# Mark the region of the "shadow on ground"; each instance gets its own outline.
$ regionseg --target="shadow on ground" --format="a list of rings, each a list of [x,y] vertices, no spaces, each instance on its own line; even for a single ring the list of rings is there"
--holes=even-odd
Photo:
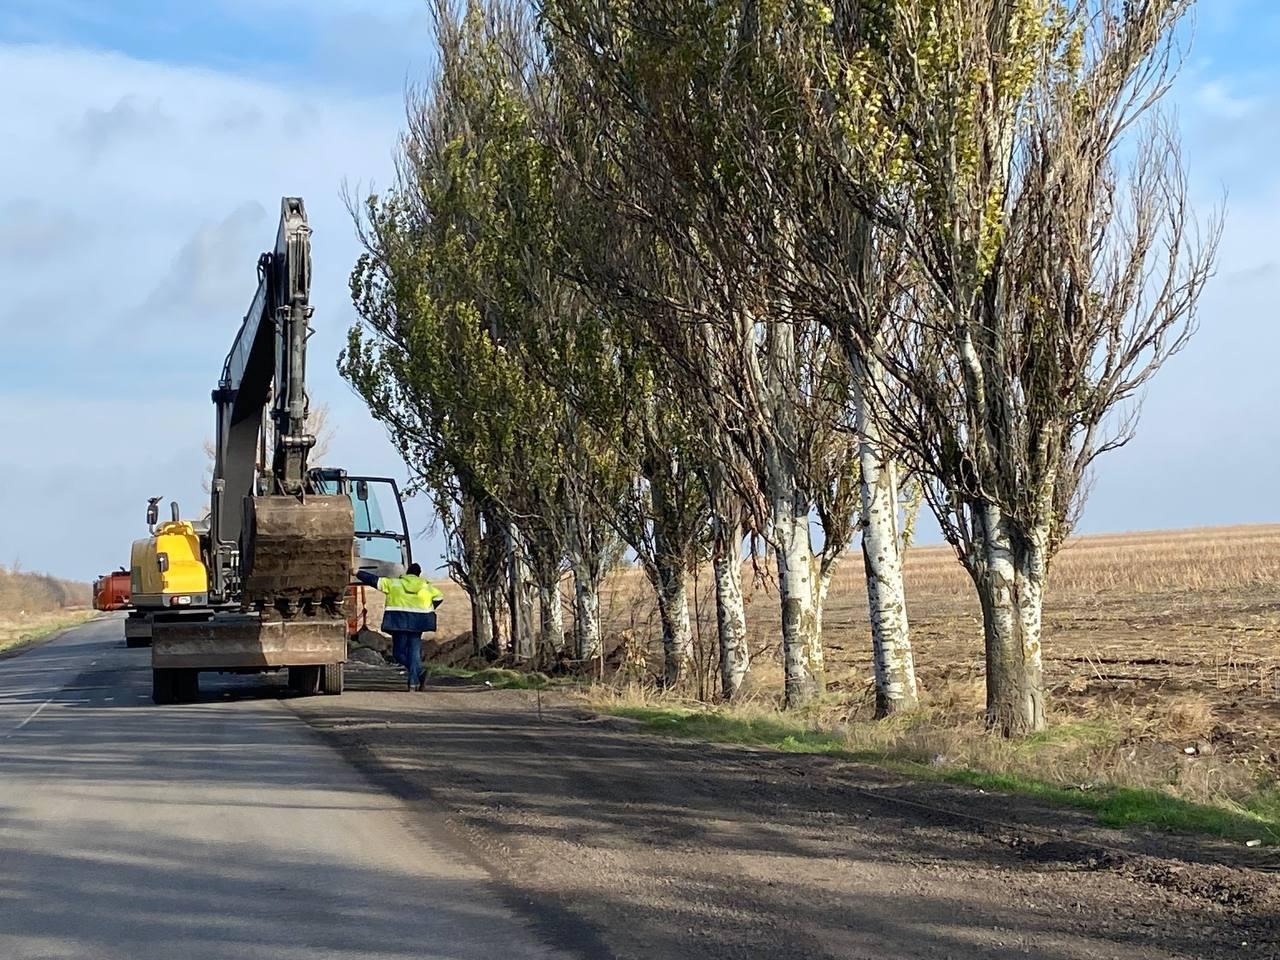
[[[590,923],[618,956],[642,958],[1040,957],[1045,958],[1271,956],[1280,933],[1274,877],[1218,866],[1135,857],[1099,859],[1092,848],[1004,830],[984,830],[955,816],[902,806],[915,788],[892,777],[808,758],[668,741],[581,721],[581,711],[543,705],[527,692],[435,689],[421,695],[357,691],[340,699],[295,701],[290,705],[342,749],[375,782],[419,807],[422,817],[448,817],[500,877]],[[976,812],[1000,815],[1002,798],[966,793]]]

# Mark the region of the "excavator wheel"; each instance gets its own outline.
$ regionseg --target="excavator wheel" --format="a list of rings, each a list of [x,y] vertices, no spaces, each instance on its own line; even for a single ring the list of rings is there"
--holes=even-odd
[[[184,703],[193,702],[199,699],[199,671],[192,669],[178,670],[176,679],[177,695],[177,702]]]
[[[176,702],[175,677],[175,671],[170,669],[153,669],[153,676],[152,699],[155,704],[164,705]]]
[[[172,704],[196,701],[199,696],[198,670],[182,669],[166,668],[168,669],[153,669],[153,680],[152,699],[155,704]]]
[[[322,667],[318,666],[296,666],[288,668],[288,684],[291,689],[304,696],[316,695],[320,692]]]
[[[335,663],[324,665],[322,669],[322,692],[327,695],[339,695],[343,692],[344,684],[344,663]]]

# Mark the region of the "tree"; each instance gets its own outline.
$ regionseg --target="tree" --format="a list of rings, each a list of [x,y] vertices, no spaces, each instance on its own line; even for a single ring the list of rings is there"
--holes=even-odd
[[[564,558],[574,572],[580,657],[599,656],[599,584],[612,548],[606,525],[616,526],[631,463],[638,469],[644,456],[622,456],[620,416],[630,410],[629,452],[648,422],[619,400],[644,396],[625,379],[643,375],[644,367],[623,360],[597,310],[557,268],[562,178],[542,135],[551,106],[541,88],[542,68],[525,9],[498,1],[434,7],[441,53],[439,73],[426,90],[412,94],[395,190],[369,199],[357,219],[366,250],[353,275],[353,295],[364,324],[352,330],[341,368],[378,417],[391,425],[406,461],[445,499],[446,512],[456,512],[461,575],[476,603],[482,592],[470,569],[486,570],[484,540],[505,539],[512,653],[518,658],[533,658],[528,587],[536,582],[540,598],[542,649],[554,655],[564,642],[558,587]],[[661,456],[651,455],[640,498],[642,522],[630,528],[639,551],[645,546],[664,615],[669,681],[677,681],[687,657],[687,605],[681,600],[689,550],[682,474]],[[581,428],[590,419],[600,426],[594,433]]]
[[[1090,464],[1133,436],[1141,388],[1193,332],[1197,300],[1212,270],[1218,230],[1197,231],[1172,127],[1154,112],[1177,67],[1173,32],[1192,0],[1100,0],[1061,4],[1034,0],[965,0],[947,5],[901,4],[834,22],[821,118],[826,156],[846,171],[845,188],[877,230],[878,244],[901,245],[912,267],[889,317],[849,314],[850,336],[884,365],[900,401],[882,405],[879,421],[926,476],[925,495],[976,586],[983,610],[989,724],[1008,735],[1033,732],[1046,725],[1041,660],[1042,605],[1051,561],[1078,513]]]
[[[703,476],[706,486],[710,520],[711,552],[715,590],[721,698],[727,702],[738,697],[749,671],[750,659],[742,582],[742,549],[749,517],[741,499],[726,478],[726,472],[713,451],[707,457],[703,467]]]
[[[826,444],[822,438],[843,416],[850,376],[831,377],[846,362],[812,311],[798,310],[793,298],[801,273],[795,249],[804,218],[785,187],[805,157],[797,149],[798,111],[783,86],[774,37],[791,8],[722,3],[678,5],[659,0],[607,3],[597,0],[551,0],[543,5],[553,60],[567,98],[590,105],[601,120],[593,138],[594,157],[572,157],[612,242],[593,251],[587,281],[630,312],[633,324],[664,357],[702,434],[714,445],[718,486],[733,488],[774,545],[779,571],[787,704],[801,706],[822,689],[821,605],[834,563],[852,535],[850,530],[827,529],[822,554],[816,556],[810,526],[818,501],[856,472],[858,461],[849,443]],[[905,613],[898,604],[901,646],[909,663]],[[852,519],[853,511],[833,510],[823,520]]]
[[[545,585],[561,561],[553,514],[558,486],[555,395],[527,372],[520,339],[539,303],[530,298],[525,253],[540,240],[548,185],[537,142],[529,136],[529,103],[523,92],[530,61],[527,26],[518,11],[470,4],[461,13],[444,3],[435,7],[441,56],[438,73],[425,89],[409,94],[407,131],[402,138],[396,185],[383,196],[372,196],[354,213],[365,250],[352,274],[352,296],[362,322],[352,329],[339,368],[390,431],[417,482],[433,491],[439,503],[456,506],[472,562],[489,553],[495,539],[506,544],[512,649],[518,658],[534,655],[525,564],[532,557]],[[481,580],[463,577],[475,604]],[[555,633],[553,610],[546,602],[548,633]],[[491,585],[492,557],[481,564]],[[477,539],[476,510],[480,513],[483,549]],[[483,604],[497,609],[488,589]]]

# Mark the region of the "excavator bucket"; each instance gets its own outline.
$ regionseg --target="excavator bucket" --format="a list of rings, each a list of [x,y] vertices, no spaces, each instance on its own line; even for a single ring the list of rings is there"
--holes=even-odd
[[[241,558],[242,604],[289,611],[311,603],[337,609],[350,583],[354,530],[353,509],[349,497],[313,495],[301,500],[291,496],[276,495],[246,498]]]

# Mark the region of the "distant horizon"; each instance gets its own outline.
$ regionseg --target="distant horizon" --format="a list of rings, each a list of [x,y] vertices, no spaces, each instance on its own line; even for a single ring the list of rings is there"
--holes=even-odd
[[[1221,524],[1199,525],[1180,528],[1155,528],[1118,531],[1094,531],[1072,534],[1065,543],[1082,540],[1159,535],[1187,535],[1203,531],[1222,531],[1274,527],[1280,530],[1280,520]],[[48,576],[67,583],[82,586],[91,585],[94,579],[120,569],[128,570],[127,564],[100,571],[87,579],[62,574],[56,571],[23,567],[19,559],[17,569],[12,562],[0,561],[0,571],[9,574],[19,573],[35,576]],[[950,546],[944,539],[925,541],[913,540],[908,550],[944,549]],[[639,566],[634,559],[624,558],[623,562],[629,565]],[[447,575],[443,577],[430,577],[435,580],[448,579]],[[850,549],[857,543],[855,537],[850,543]]]

